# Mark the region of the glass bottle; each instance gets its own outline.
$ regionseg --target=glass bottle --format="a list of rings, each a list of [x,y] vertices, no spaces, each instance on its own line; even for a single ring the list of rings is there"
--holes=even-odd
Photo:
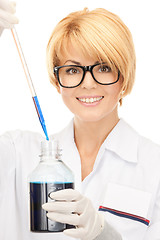
[[[42,204],[47,202],[54,201],[50,197],[50,193],[56,191],[69,188],[74,188],[74,177],[72,172],[64,163],[61,158],[61,151],[58,146],[58,141],[45,141],[41,143],[41,149],[40,162],[38,165],[28,177],[29,184],[30,198],[30,230],[34,232],[61,232],[66,229],[73,227],[72,225],[64,224],[57,222],[49,220],[46,215],[46,211],[42,209]]]

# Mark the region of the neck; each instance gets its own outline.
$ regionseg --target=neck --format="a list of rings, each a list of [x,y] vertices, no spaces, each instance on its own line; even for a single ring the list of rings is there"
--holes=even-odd
[[[118,113],[116,112],[114,112],[114,113],[98,121],[94,122],[86,122],[76,117],[74,119],[74,128],[75,142],[79,151],[82,152],[90,154],[91,152],[95,151],[97,152],[104,141],[108,135],[119,121]]]
[[[114,111],[114,112],[110,114],[106,117],[98,121],[92,122],[82,121],[80,118],[76,117],[74,119],[74,132],[75,142],[80,155],[81,163],[81,167],[82,181],[92,172],[95,160],[99,150],[102,144],[108,135],[112,130],[118,122],[119,120],[117,111]]]

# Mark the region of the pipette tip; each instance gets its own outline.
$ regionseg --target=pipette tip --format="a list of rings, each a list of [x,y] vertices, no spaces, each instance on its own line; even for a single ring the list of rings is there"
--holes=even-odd
[[[46,140],[50,140],[49,139],[45,123],[44,119],[40,106],[37,96],[34,96],[33,99],[36,109],[38,115],[41,125],[46,137]]]
[[[48,141],[49,141],[48,133],[47,132],[46,126],[47,125],[43,124],[43,130],[45,134],[47,142]]]

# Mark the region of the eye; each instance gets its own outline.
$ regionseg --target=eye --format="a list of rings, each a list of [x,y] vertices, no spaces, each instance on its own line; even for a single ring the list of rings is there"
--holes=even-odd
[[[99,72],[102,73],[107,73],[111,71],[111,68],[109,66],[105,65],[100,65],[99,68]]]
[[[68,68],[66,69],[66,73],[71,75],[78,74],[80,72],[78,68],[71,67],[73,68]]]

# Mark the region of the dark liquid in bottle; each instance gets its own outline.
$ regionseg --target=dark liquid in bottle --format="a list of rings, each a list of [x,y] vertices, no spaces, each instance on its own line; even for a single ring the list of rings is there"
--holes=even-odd
[[[46,217],[46,211],[42,209],[42,204],[47,203],[45,202],[51,201],[50,197],[50,193],[56,191],[64,189],[73,188],[74,188],[74,183],[37,183],[31,182],[30,185],[30,230],[36,232],[61,232],[66,229],[73,228],[74,228],[74,226],[53,221],[52,221]]]

